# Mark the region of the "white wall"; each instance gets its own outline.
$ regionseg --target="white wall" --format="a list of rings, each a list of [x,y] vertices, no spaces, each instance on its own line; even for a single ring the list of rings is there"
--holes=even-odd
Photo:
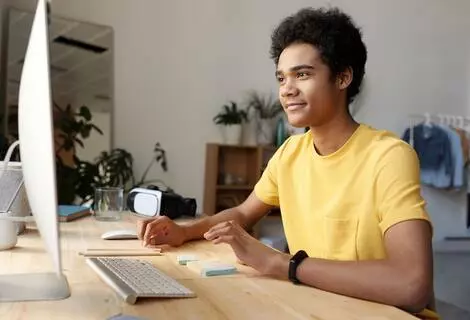
[[[359,1],[339,1],[203,0],[199,1],[111,0],[54,0],[53,12],[74,18],[112,26],[115,30],[115,140],[116,146],[126,148],[135,156],[137,173],[142,172],[157,140],[168,150],[170,172],[166,175],[157,170],[153,174],[162,178],[185,196],[195,196],[202,207],[205,142],[219,140],[218,132],[211,120],[222,104],[231,99],[240,100],[244,91],[254,88],[265,92],[276,89],[274,78],[274,66],[268,57],[271,29],[286,15],[294,12],[301,7],[329,3],[340,6],[350,13],[362,28],[369,53],[365,93],[358,118],[377,127],[389,129],[400,135],[407,125],[407,114],[411,112],[444,112],[459,115],[468,113],[468,71],[463,67],[469,59],[470,23],[470,2],[465,0],[442,1],[438,0],[390,1],[363,0]],[[451,233],[463,232],[464,195],[424,190],[434,220],[436,239]],[[14,0],[17,6],[28,6],[32,1]]]

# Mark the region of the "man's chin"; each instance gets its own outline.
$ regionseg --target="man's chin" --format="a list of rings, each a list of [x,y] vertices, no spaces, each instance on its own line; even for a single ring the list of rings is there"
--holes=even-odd
[[[310,125],[306,119],[302,117],[288,117],[288,119],[287,119],[290,125],[295,128],[302,128],[309,127]]]

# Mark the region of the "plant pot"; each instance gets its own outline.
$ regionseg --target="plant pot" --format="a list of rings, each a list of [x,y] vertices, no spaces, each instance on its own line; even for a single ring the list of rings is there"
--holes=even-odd
[[[222,131],[223,139],[225,144],[237,145],[241,143],[242,133],[242,125],[240,124],[233,124],[231,125],[227,125],[223,126]]]
[[[257,143],[260,145],[273,145],[274,141],[274,127],[275,127],[273,119],[259,119],[258,122],[257,139]]]
[[[255,146],[258,144],[257,133],[257,125],[256,121],[250,121],[245,123],[244,123],[242,127],[242,144],[244,145],[251,146]]]

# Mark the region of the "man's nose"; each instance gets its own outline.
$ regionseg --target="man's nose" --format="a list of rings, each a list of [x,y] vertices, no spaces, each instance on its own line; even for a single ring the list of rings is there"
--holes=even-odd
[[[281,97],[295,96],[298,92],[298,90],[295,84],[295,81],[290,79],[286,79],[286,82],[280,87],[280,91]]]

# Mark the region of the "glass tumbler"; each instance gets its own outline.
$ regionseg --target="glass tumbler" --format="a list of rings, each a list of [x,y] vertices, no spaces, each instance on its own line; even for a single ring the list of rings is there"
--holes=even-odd
[[[95,193],[94,214],[96,220],[103,221],[117,221],[121,219],[121,217],[124,205],[124,192],[123,188],[119,187],[100,187],[95,189]]]

